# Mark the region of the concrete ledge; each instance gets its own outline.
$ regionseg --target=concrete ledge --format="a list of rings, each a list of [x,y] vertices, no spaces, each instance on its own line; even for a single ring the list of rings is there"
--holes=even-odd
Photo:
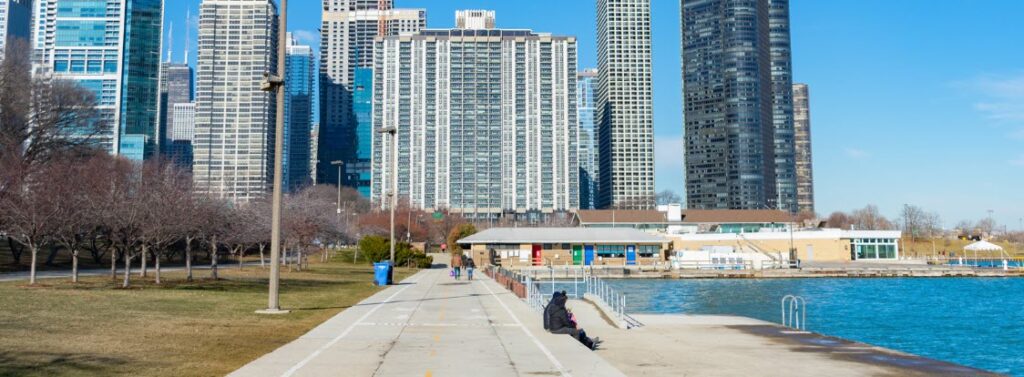
[[[597,296],[586,292],[583,296],[583,300],[595,306],[604,320],[613,326],[619,329],[628,329],[629,327],[626,322],[617,318],[616,311],[611,308],[604,300]]]

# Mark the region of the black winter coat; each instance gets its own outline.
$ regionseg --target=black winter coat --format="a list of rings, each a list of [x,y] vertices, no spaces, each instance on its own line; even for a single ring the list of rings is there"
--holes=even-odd
[[[556,292],[551,301],[545,309],[545,319],[544,317],[545,328],[550,331],[556,331],[565,328],[575,328],[575,325],[571,321],[565,306],[567,299],[566,295]]]

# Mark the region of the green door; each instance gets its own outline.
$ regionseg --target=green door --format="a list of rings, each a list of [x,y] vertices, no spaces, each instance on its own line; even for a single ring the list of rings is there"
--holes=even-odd
[[[583,260],[583,249],[581,245],[574,245],[573,247],[572,245],[572,250],[573,264],[576,265],[581,265]]]

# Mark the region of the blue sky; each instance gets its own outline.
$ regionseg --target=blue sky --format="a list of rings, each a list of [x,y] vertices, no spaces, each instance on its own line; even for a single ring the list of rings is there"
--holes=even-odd
[[[825,215],[834,210],[849,210],[876,203],[885,215],[895,217],[905,202],[938,212],[948,228],[960,220],[980,220],[992,209],[997,222],[1017,230],[1024,215],[1024,47],[1024,28],[1019,27],[1019,15],[1024,13],[1024,2],[1013,0],[970,1],[966,0],[791,0],[794,79],[810,85],[817,212]],[[652,0],[657,188],[682,192],[682,141],[679,24],[679,0]],[[427,8],[428,27],[452,27],[455,9],[489,9],[497,11],[498,26],[578,36],[581,68],[595,66],[595,0],[396,0],[396,6]],[[291,0],[289,29],[316,46],[321,7],[320,0]],[[195,23],[199,0],[167,0],[166,25],[174,22],[175,59],[182,59],[187,8],[192,10],[192,50],[195,46]]]

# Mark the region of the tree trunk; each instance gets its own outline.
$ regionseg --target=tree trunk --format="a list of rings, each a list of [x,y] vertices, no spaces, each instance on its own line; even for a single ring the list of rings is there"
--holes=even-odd
[[[140,277],[147,277],[147,273],[148,245],[143,243],[141,247],[140,275]]]
[[[37,280],[37,275],[36,271],[38,251],[38,247],[31,243],[27,246],[30,248],[31,255],[30,278],[30,285],[35,285]]]
[[[264,255],[265,245],[260,243],[259,247],[260,257],[261,268],[266,268],[265,263],[265,253]]]
[[[210,259],[211,261],[211,278],[215,280],[219,279],[218,278],[217,261],[217,249],[216,236],[211,238],[211,247],[210,251],[211,255]]]
[[[192,238],[187,236],[186,241],[185,255],[186,273],[187,273],[186,280],[188,282],[193,282],[192,259],[192,249],[191,251]]]
[[[243,255],[243,247],[241,246],[237,246],[238,250],[237,253],[237,257],[238,269],[241,270],[243,269],[243,259],[242,261]]]
[[[124,258],[124,266],[125,270],[123,276],[123,281],[122,288],[129,288],[130,284],[130,277],[131,259],[126,251],[123,260]]]
[[[157,284],[161,284],[161,266],[160,255],[157,253],[154,254],[156,255],[155,262],[155,283]]]
[[[76,248],[71,250],[72,260],[72,283],[79,283],[79,274],[78,270],[79,260],[79,252]]]
[[[110,252],[111,266],[110,271],[111,279],[116,281],[116,270],[117,254],[116,250],[117,249],[111,248],[109,254]]]

